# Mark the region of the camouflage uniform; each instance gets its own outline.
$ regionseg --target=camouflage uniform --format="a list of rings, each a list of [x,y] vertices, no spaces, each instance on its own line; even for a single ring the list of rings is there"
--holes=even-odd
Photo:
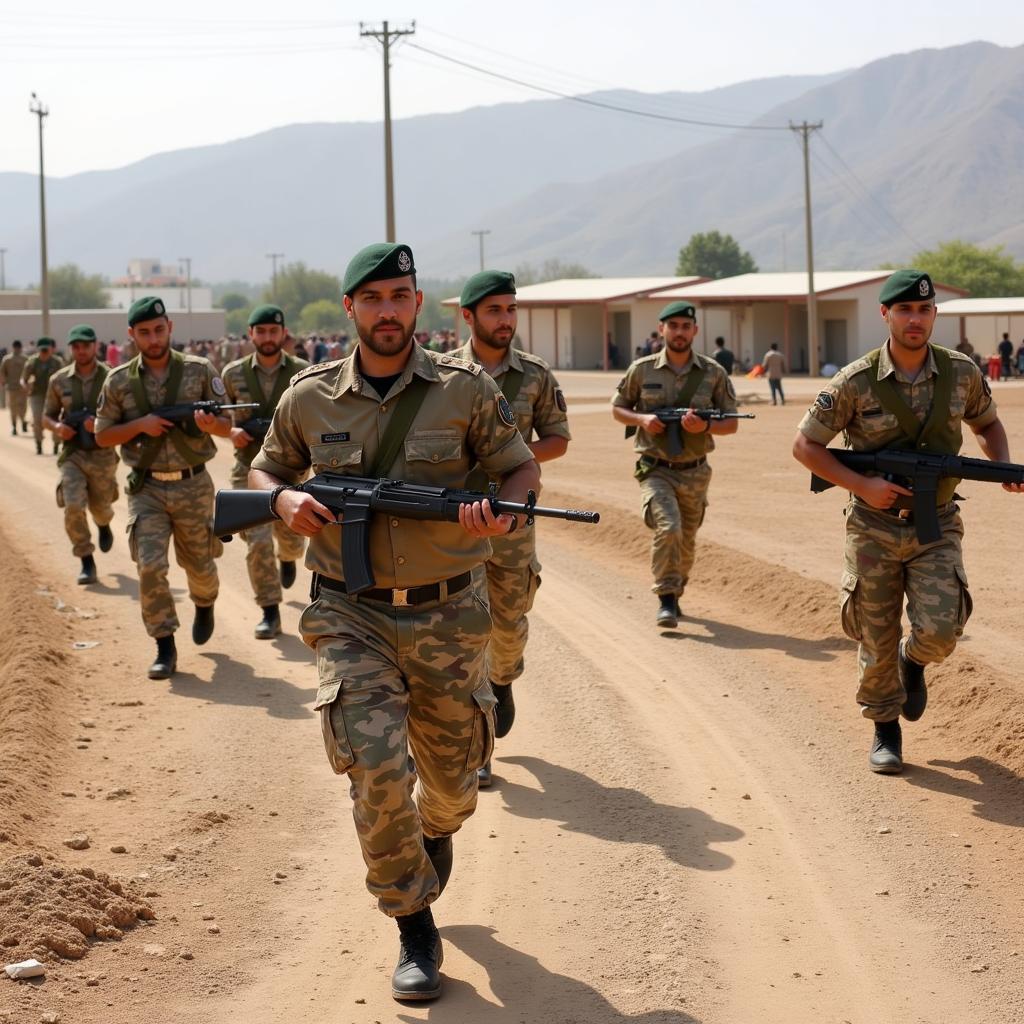
[[[212,531],[214,485],[203,465],[217,453],[212,437],[187,422],[164,434],[139,492],[129,493],[127,530],[131,554],[139,570],[141,614],[149,636],[156,638],[170,636],[179,624],[167,579],[169,545],[173,535],[176,559],[187,575],[190,599],[198,606],[213,606],[218,593],[218,575],[214,560],[223,550]],[[167,393],[170,376],[157,380],[138,356],[109,372],[102,391],[96,422],[97,432],[119,423],[134,420],[144,415],[133,390],[132,375],[139,375],[151,408],[172,403]],[[224,387],[208,360],[171,351],[171,361],[181,361],[182,380],[173,401],[224,400]],[[142,433],[121,447],[121,458],[130,468],[140,466],[149,438]]]
[[[6,395],[11,415],[12,427],[16,428],[19,422],[24,422],[27,417],[27,396],[21,382],[27,358],[24,354],[18,354],[10,351],[0,362],[0,382]]]
[[[343,578],[338,527],[327,527],[310,541],[305,564],[321,577],[314,581],[314,598],[299,624],[305,642],[316,651],[320,684],[316,701],[329,760],[336,772],[349,774],[356,827],[367,869],[367,886],[387,916],[405,916],[421,910],[438,896],[438,878],[423,846],[423,838],[452,835],[476,808],[477,770],[492,752],[494,698],[485,674],[485,655],[490,629],[483,576],[473,572],[490,554],[490,545],[453,523],[419,522],[376,515],[370,527],[370,555],[377,588],[401,588],[389,601],[339,594],[329,586]],[[493,382],[474,365],[448,356],[436,356],[414,344],[405,370],[383,401],[359,373],[357,355],[312,367],[296,376],[277,408],[271,429],[252,466],[290,482],[298,482],[309,468],[362,475],[372,465],[391,415],[414,374],[430,383],[424,399],[388,476],[433,486],[461,486],[474,464],[498,478],[533,458]],[[401,607],[405,589],[440,582],[439,599]],[[415,803],[409,752],[414,755],[420,786]]]
[[[53,351],[46,361],[39,360],[38,354],[28,357],[23,371],[22,382],[28,396],[33,418],[33,434],[38,445],[43,441],[43,424],[42,419],[50,378],[64,365],[62,359]]]
[[[279,604],[283,598],[277,560],[294,562],[303,558],[306,539],[287,528],[283,522],[279,521],[244,531],[241,535],[247,545],[247,568],[257,605],[264,607]],[[287,380],[309,365],[306,361],[282,353],[282,362],[272,372],[265,371],[255,354],[232,362],[222,372],[229,403],[261,402],[265,407],[258,410],[238,410],[232,414],[236,426],[241,426],[253,414],[259,418],[269,418],[273,413],[273,404],[269,404],[282,373]],[[259,440],[244,448],[236,448],[230,479],[232,489],[248,488],[248,474],[253,458],[260,448]],[[246,364],[254,374],[260,390],[254,395],[247,379]],[[275,539],[278,551],[275,557]]]
[[[939,494],[941,539],[931,544],[920,544],[907,511],[909,499],[890,510],[876,510],[852,495],[846,511],[847,541],[840,596],[842,625],[848,636],[859,642],[859,685],[857,700],[867,718],[883,722],[898,718],[906,697],[898,672],[898,652],[904,596],[911,628],[905,654],[920,665],[939,663],[953,651],[972,609],[961,548],[963,527],[952,493],[952,484]],[[870,385],[871,353],[844,367],[818,396],[798,427],[809,440],[826,445],[841,431],[849,448],[861,452],[906,445],[907,437],[895,416],[883,407]],[[980,431],[996,420],[998,414],[986,383],[971,358],[948,351],[953,377],[949,412],[940,414],[951,439],[948,453],[929,446],[936,454],[956,454],[960,449],[962,421]],[[891,376],[899,393],[921,423],[929,416],[940,373],[932,345],[925,366],[914,381],[894,366],[886,344],[878,354],[877,380]]]
[[[73,547],[73,555],[80,558],[93,554],[94,547],[86,514],[87,508],[98,527],[109,525],[114,516],[113,503],[118,497],[116,474],[118,459],[115,450],[99,448],[84,450],[73,440],[63,442],[58,460],[61,476],[57,494],[57,507],[63,507],[65,528]],[[51,376],[43,413],[51,419],[58,420],[77,409],[88,408],[95,410],[97,398],[109,369],[97,361],[95,372],[86,378],[78,376],[73,362]],[[76,377],[83,401],[80,405],[75,401]]]
[[[528,637],[528,618],[540,580],[540,565],[536,553],[535,528],[522,526],[511,535],[492,538],[492,554],[486,563],[489,602],[493,625],[489,654],[489,679],[499,685],[509,685],[524,672],[524,652]],[[510,370],[522,376],[518,391],[510,402],[524,441],[556,435],[570,441],[565,400],[554,374],[543,359],[511,347],[492,377],[504,392]],[[470,362],[478,362],[470,341],[452,355]],[[472,475],[469,484],[486,488],[486,474]]]
[[[711,470],[706,457],[716,446],[710,432],[697,435],[682,431],[684,454],[673,460],[667,452],[667,434],[652,435],[641,428],[636,433],[637,469],[645,524],[654,531],[651,553],[654,594],[683,594],[694,561],[696,534],[704,519]],[[644,413],[663,407],[677,407],[677,398],[695,369],[704,375],[687,405],[696,408],[716,408],[726,412],[736,412],[735,394],[729,376],[715,360],[695,352],[681,370],[674,370],[663,351],[634,361],[619,384],[612,405]]]

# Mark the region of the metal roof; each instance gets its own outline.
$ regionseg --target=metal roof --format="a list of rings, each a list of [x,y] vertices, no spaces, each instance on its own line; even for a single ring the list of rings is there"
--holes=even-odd
[[[987,315],[991,316],[1024,315],[1024,297],[1006,297],[1004,298],[965,298],[949,300],[939,304],[937,310],[938,316],[958,316]]]
[[[518,305],[565,305],[595,303],[617,300],[625,300],[655,292],[660,296],[663,290],[700,283],[704,279],[698,276],[675,276],[671,277],[638,277],[561,279],[518,288],[516,295]],[[458,296],[443,300],[442,306],[458,306]]]
[[[669,298],[713,300],[723,301],[804,298],[808,292],[808,276],[805,271],[793,272],[750,273],[668,290],[660,293],[660,297]],[[887,278],[891,272],[887,270],[865,270],[861,271],[817,271],[814,276],[816,294],[820,294],[848,289]]]

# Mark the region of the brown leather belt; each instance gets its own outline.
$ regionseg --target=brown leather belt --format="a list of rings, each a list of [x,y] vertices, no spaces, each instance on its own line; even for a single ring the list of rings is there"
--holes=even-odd
[[[647,464],[662,468],[666,468],[676,470],[684,470],[696,467],[706,463],[707,457],[703,456],[694,461],[683,463],[676,463],[651,456],[641,456],[641,460]]]
[[[471,583],[472,573],[468,571],[445,580],[407,589],[374,588],[361,591],[357,596],[359,600],[370,600],[383,602],[396,607],[410,607],[440,600],[443,585],[445,584],[447,596],[451,597],[464,589]],[[347,594],[346,584],[340,580],[318,574],[314,586],[318,585],[323,588],[336,593]]]
[[[191,478],[205,471],[205,464],[198,465],[187,469],[172,471],[161,471],[147,470],[145,473],[146,478],[156,480],[162,482],[175,482]]]

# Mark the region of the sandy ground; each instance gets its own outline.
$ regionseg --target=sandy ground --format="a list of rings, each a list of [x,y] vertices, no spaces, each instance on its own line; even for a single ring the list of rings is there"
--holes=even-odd
[[[1021,499],[982,485],[965,485],[966,557],[976,608],[962,647],[931,678],[932,701],[924,721],[904,729],[909,770],[900,778],[875,777],[864,767],[870,730],[853,705],[855,652],[838,627],[836,586],[842,542],[841,494],[812,495],[788,448],[814,382],[793,380],[787,407],[766,405],[764,382],[736,381],[758,418],[718,445],[707,521],[680,629],[658,634],[629,446],[604,405],[616,376],[564,373],[575,439],[565,460],[546,469],[545,502],[600,509],[601,526],[540,525],[543,572],[514,732],[497,749],[495,784],[456,841],[456,873],[435,913],[446,944],[444,999],[428,1007],[401,1007],[386,986],[396,951],[395,930],[366,895],[345,784],[328,769],[313,714],[314,676],[310,655],[294,635],[305,583],[301,575],[283,610],[287,635],[269,644],[250,639],[256,618],[239,541],[224,552],[215,638],[203,649],[191,646],[183,574],[172,571],[185,627],[179,635],[179,673],[168,684],[144,678],[153,651],[138,619],[134,570],[120,528],[96,587],[80,589],[53,496],[55,459],[34,456],[30,438],[0,436],[5,485],[0,493],[0,602],[6,618],[0,665],[0,860],[42,854],[45,870],[58,863],[121,877],[155,912],[117,939],[93,942],[83,960],[53,960],[43,983],[0,982],[0,1021],[35,1023],[52,1010],[65,1022],[384,1022],[612,1024],[931,1024],[1024,1021],[1022,833],[1024,822],[1024,685],[1016,677]],[[996,391],[1018,458],[1024,459],[1024,384]],[[74,834],[88,834],[90,848],[74,852],[62,844]],[[218,483],[226,483],[229,452],[213,463]]]

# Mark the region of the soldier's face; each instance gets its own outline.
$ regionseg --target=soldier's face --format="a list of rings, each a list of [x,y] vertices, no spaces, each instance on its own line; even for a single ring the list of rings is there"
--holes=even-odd
[[[353,322],[361,342],[377,355],[390,356],[402,352],[410,342],[415,332],[416,321],[422,302],[422,292],[416,289],[411,275],[405,277],[371,282],[359,287],[353,295],[344,297],[345,312]]]
[[[690,352],[694,340],[698,332],[698,324],[693,320],[686,317],[672,317],[659,323],[659,334],[670,351],[681,354]]]
[[[168,353],[171,341],[172,321],[165,317],[160,317],[152,320],[142,321],[129,328],[129,334],[143,358],[147,360],[159,361]]]
[[[277,354],[282,348],[285,332],[282,324],[258,324],[249,328],[249,336],[258,352],[262,355],[269,357]]]
[[[514,295],[488,296],[480,302],[473,311],[464,310],[464,317],[471,327],[474,337],[482,343],[497,349],[506,349],[512,343],[517,327],[517,303]]]
[[[895,343],[912,350],[921,349],[927,344],[934,326],[936,315],[936,306],[933,300],[925,300],[918,302],[898,302],[889,307],[881,306],[882,317],[888,322],[890,335]]]
[[[37,353],[40,361],[44,362],[48,360],[50,356],[52,349],[48,346],[44,346],[39,348]]]
[[[96,342],[76,341],[70,344],[71,354],[74,362],[77,367],[87,367],[95,361],[96,351]]]

